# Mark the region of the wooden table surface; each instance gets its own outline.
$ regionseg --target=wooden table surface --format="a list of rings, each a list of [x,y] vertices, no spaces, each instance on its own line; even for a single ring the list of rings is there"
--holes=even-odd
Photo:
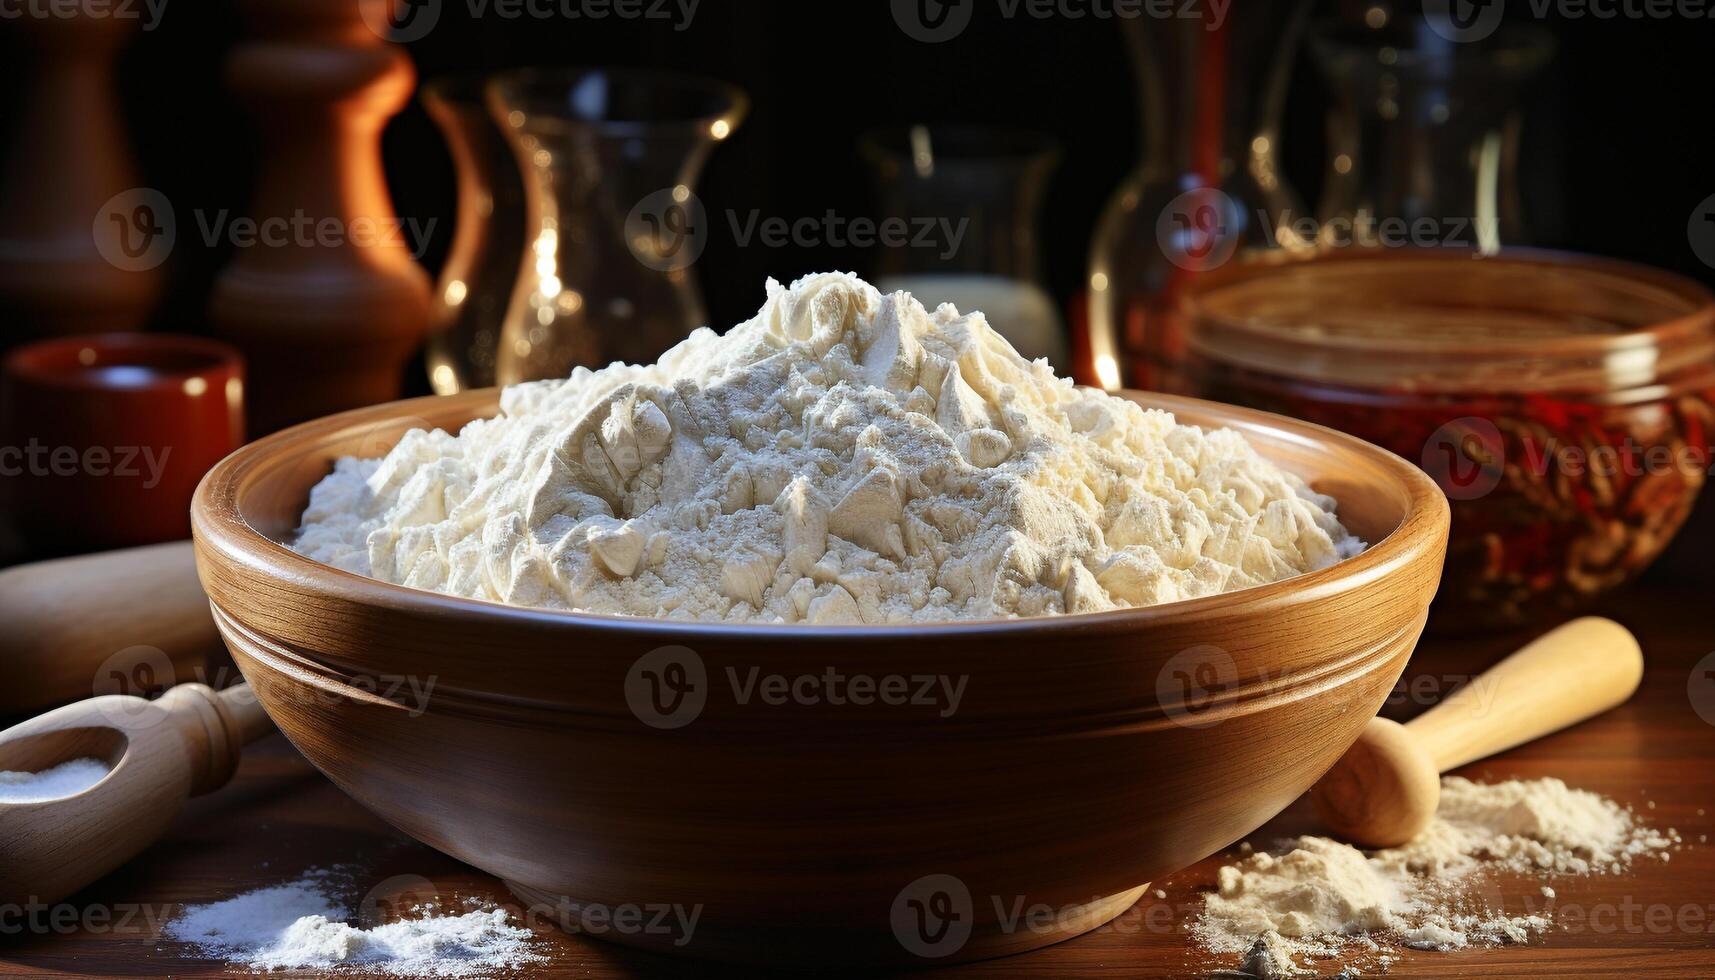
[[[1394,977],[1537,976],[1715,977],[1715,850],[1706,844],[1715,816],[1715,595],[1658,585],[1617,595],[1598,610],[1629,625],[1642,641],[1650,665],[1642,689],[1630,703],[1588,724],[1461,770],[1481,780],[1554,776],[1628,804],[1653,826],[1677,828],[1686,843],[1665,862],[1644,860],[1625,876],[1555,879],[1552,903],[1541,894],[1540,880],[1496,881],[1508,912],[1553,907],[1557,926],[1528,945],[1441,953],[1401,951],[1385,972]],[[0,976],[214,976],[245,971],[197,958],[159,934],[159,924],[181,904],[208,902],[292,879],[307,868],[353,865],[358,892],[398,875],[451,901],[473,897],[517,905],[496,880],[414,842],[373,817],[316,773],[277,735],[249,749],[233,786],[193,803],[169,837],[126,868],[51,911],[27,917],[0,908]],[[1030,954],[916,974],[956,977],[1201,977],[1237,961],[1198,951],[1183,933],[1223,856],[1216,856],[1158,883],[1166,897],[1150,895],[1113,924],[1077,939]],[[542,927],[539,944],[553,961],[531,975],[586,978],[710,975],[757,976],[753,970],[724,970],[646,954]],[[1428,642],[1421,647],[1386,713],[1402,718],[1414,713],[1521,641],[1517,636]],[[1302,800],[1250,838],[1259,844],[1314,828]]]

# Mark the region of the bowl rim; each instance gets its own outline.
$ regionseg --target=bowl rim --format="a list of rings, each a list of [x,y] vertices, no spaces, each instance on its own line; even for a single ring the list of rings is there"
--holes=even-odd
[[[1131,632],[1144,625],[1206,621],[1260,603],[1309,601],[1359,587],[1422,559],[1424,552],[1445,545],[1450,525],[1450,508],[1444,493],[1427,473],[1387,449],[1324,426],[1262,411],[1193,398],[1132,390],[1109,392],[1149,407],[1219,418],[1224,426],[1268,430],[1276,441],[1290,440],[1326,451],[1338,448],[1352,451],[1392,479],[1408,503],[1396,528],[1358,554],[1326,567],[1270,583],[1218,594],[1147,606],[1038,616],[859,625],[713,621],[643,617],[513,605],[398,585],[324,564],[299,554],[244,520],[239,503],[248,485],[313,450],[323,440],[345,431],[414,419],[466,402],[474,408],[498,404],[499,388],[485,388],[448,396],[432,395],[348,411],[288,428],[242,447],[213,467],[199,484],[192,505],[192,529],[200,561],[207,549],[234,563],[353,603],[426,617],[465,620],[476,617],[500,623],[682,638],[690,632],[716,638],[840,642],[886,640],[927,633],[938,635],[1011,635],[1070,632]],[[485,417],[479,409],[467,421]]]

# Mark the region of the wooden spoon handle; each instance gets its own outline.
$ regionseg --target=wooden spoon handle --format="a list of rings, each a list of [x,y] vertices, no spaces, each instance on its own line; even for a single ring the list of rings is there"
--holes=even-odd
[[[174,667],[174,676],[157,678],[164,685],[190,680],[222,646],[196,573],[192,544],[186,541],[29,564],[0,571],[0,681],[0,716],[15,715],[90,696],[97,671],[106,659],[127,648],[142,646],[159,649]]]
[[[177,686],[156,702],[128,696],[104,696],[69,705],[0,732],[0,770],[39,771],[80,758],[96,758],[112,771],[91,789],[64,798],[34,802],[0,803],[0,902],[55,902],[117,868],[156,841],[173,822],[188,797],[216,790],[231,778],[243,744],[272,728],[245,684],[218,693],[200,683]]]
[[[1643,672],[1642,652],[1634,636],[1621,625],[1605,618],[1587,617],[1567,623],[1520,649],[1406,726],[1442,773],[1570,726],[1623,703],[1636,691]]]

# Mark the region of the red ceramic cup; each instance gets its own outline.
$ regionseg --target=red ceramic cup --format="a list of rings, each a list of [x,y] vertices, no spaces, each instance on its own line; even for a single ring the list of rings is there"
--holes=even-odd
[[[243,443],[243,366],[239,352],[225,344],[201,338],[156,334],[112,334],[48,340],[16,349],[6,356],[0,388],[0,496],[7,516],[30,554],[41,556],[183,539],[189,536],[189,503],[203,473]]]

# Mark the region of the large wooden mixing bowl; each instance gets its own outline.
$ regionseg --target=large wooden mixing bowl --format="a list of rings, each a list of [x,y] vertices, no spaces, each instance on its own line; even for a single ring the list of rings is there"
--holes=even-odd
[[[1306,790],[1350,745],[1395,684],[1419,635],[1441,571],[1449,514],[1441,492],[1417,467],[1355,438],[1274,416],[1194,400],[1136,395],[1195,424],[1239,428],[1260,451],[1338,499],[1340,519],[1373,545],[1359,557],[1285,582],[1203,599],[1108,613],[919,626],[827,627],[668,622],[517,608],[397,587],[316,564],[287,549],[311,488],[342,454],[380,455],[412,426],[456,427],[497,410],[495,392],[383,405],[306,424],[247,446],[208,474],[193,507],[199,569],[221,631],[268,712],[303,754],[349,794],[413,837],[503,879],[536,910],[609,939],[695,956],[760,961],[876,962],[968,959],[1034,948],[1082,933],[1125,911],[1149,881],[1201,859],[1252,831]]]

